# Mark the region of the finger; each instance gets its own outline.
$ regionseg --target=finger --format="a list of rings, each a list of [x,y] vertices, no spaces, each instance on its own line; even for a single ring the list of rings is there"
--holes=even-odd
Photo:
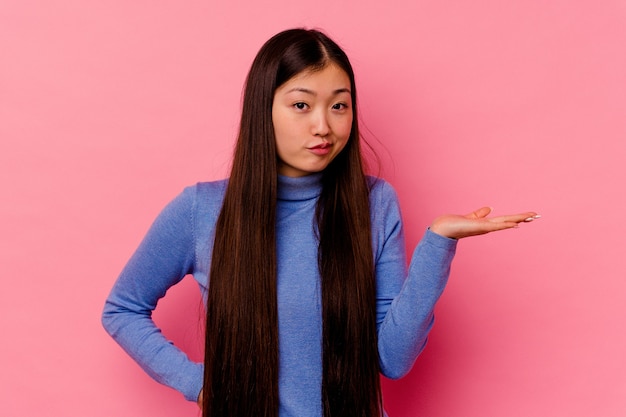
[[[474,219],[479,219],[484,218],[490,214],[493,208],[489,207],[483,207],[479,209],[478,209],[471,213],[466,216],[467,218]]]
[[[489,221],[480,222],[480,226],[468,232],[465,236],[472,236],[485,234],[514,228],[519,227],[518,223],[512,222],[498,222],[494,223]]]
[[[523,222],[530,222],[537,219],[541,217],[541,216],[534,212],[528,212],[512,215],[507,215],[495,217],[488,220],[492,222],[499,223],[508,222],[517,224]]]
[[[529,218],[524,219],[524,222],[530,222],[537,219],[541,218],[541,215],[535,213],[534,215],[527,217]]]

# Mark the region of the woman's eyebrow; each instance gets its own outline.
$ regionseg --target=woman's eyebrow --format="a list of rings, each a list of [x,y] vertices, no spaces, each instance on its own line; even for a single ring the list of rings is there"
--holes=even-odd
[[[308,94],[313,96],[317,96],[317,93],[314,91],[306,88],[300,87],[295,87],[285,92],[287,93],[296,92],[300,92]],[[333,91],[331,95],[336,95],[344,93],[346,93],[350,94],[351,92],[349,88],[340,88]]]

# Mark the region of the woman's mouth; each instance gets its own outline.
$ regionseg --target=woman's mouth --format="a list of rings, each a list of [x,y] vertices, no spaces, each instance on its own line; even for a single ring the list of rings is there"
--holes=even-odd
[[[320,156],[327,155],[330,151],[332,146],[330,143],[326,142],[306,149],[315,154]]]

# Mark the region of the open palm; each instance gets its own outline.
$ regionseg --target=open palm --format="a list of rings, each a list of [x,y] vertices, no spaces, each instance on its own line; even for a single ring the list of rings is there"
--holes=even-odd
[[[484,207],[465,215],[444,215],[437,218],[432,224],[430,228],[433,232],[449,238],[458,239],[466,237],[485,234],[496,231],[519,227],[520,223],[533,221],[541,216],[534,212],[527,212],[518,214],[493,217],[487,217],[493,210],[489,207]]]

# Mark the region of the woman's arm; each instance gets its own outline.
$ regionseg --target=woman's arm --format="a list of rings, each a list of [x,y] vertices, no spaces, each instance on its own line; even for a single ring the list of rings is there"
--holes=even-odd
[[[465,216],[449,215],[438,217],[426,232],[414,251],[407,272],[405,260],[405,247],[400,210],[395,192],[389,185],[383,182],[375,207],[377,212],[373,220],[373,230],[378,233],[376,265],[377,285],[378,341],[381,371],[386,376],[392,378],[400,378],[410,370],[415,360],[426,344],[428,334],[433,324],[434,318],[433,310],[446,285],[449,276],[451,263],[455,253],[458,239],[515,227],[522,222],[528,222],[539,217],[535,212],[529,212],[516,215],[486,218],[492,209],[484,208]]]
[[[168,289],[177,283],[187,274],[193,272],[195,260],[194,223],[195,188],[190,187],[169,204],[156,219],[138,248],[122,271],[105,303],[102,319],[103,326],[122,348],[154,379],[179,391],[189,400],[196,401],[201,388],[203,371],[202,364],[194,363],[170,341],[164,337],[152,319],[152,312],[156,307],[158,300],[163,297]]]

